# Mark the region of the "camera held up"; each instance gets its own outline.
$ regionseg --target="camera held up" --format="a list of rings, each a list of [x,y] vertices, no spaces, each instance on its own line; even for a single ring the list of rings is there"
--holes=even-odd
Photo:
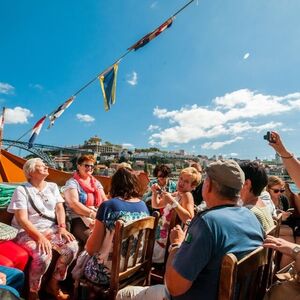
[[[275,142],[272,137],[272,135],[270,131],[269,131],[266,133],[267,134],[262,137],[270,143],[275,143]]]

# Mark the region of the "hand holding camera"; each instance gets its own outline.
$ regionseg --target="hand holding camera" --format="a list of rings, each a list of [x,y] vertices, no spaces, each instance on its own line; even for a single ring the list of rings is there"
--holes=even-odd
[[[267,134],[262,137],[270,143],[276,143],[275,139],[272,135],[272,132],[269,131],[266,133]]]
[[[274,131],[268,131],[266,135],[264,135],[264,139],[268,141],[270,146],[274,148],[274,149],[278,154],[281,158],[288,159],[293,157],[293,154],[288,151],[283,144],[280,137],[278,133]]]

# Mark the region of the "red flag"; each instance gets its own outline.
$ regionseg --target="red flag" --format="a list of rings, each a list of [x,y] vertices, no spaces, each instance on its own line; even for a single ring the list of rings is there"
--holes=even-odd
[[[34,142],[36,138],[40,132],[43,125],[47,116],[45,116],[41,118],[34,126],[32,130],[32,133],[28,143],[28,148],[32,148]]]
[[[50,123],[48,127],[49,130],[53,125],[56,119],[61,116],[66,109],[72,104],[75,98],[75,96],[73,96],[70,98],[61,105],[53,112],[51,114],[49,117],[50,121]]]
[[[161,25],[153,31],[150,33],[146,35],[141,39],[129,48],[127,49],[130,50],[135,50],[135,51],[144,46],[153,39],[163,32],[163,31],[171,26],[173,21],[173,18],[171,17]]]

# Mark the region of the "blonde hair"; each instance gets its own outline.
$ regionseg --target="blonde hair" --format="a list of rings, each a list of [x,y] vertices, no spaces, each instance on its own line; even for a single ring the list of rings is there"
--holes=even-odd
[[[284,181],[280,178],[277,176],[269,176],[268,179],[267,190],[268,190],[272,187],[276,185],[280,185],[282,186],[284,185]]]
[[[27,160],[23,166],[23,169],[25,176],[27,179],[28,181],[31,177],[31,175],[30,174],[35,171],[37,163],[43,163],[42,159],[38,158],[32,158],[28,160]]]
[[[131,164],[130,164],[126,162],[121,162],[123,163],[119,163],[117,167],[117,170],[121,168],[126,168],[132,170]]]
[[[180,175],[182,174],[186,174],[191,176],[192,178],[191,186],[192,184],[192,186],[196,186],[200,183],[201,179],[202,178],[201,173],[200,173],[193,167],[189,167],[182,169],[180,173]]]

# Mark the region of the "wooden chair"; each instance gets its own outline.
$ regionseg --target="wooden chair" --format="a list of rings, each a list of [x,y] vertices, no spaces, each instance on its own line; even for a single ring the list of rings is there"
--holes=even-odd
[[[230,253],[225,255],[223,258],[221,267],[218,298],[220,300],[262,300],[265,294],[269,269],[268,250],[262,247],[259,247],[240,260],[238,261],[235,255]]]
[[[171,212],[171,218],[168,233],[168,237],[165,250],[166,249],[164,258],[164,262],[160,264],[154,264],[151,271],[151,285],[156,284],[164,284],[164,280],[165,268],[168,257],[168,249],[170,245],[170,241],[169,236],[170,236],[170,232],[177,224],[181,224],[181,222],[179,218],[175,209]]]
[[[83,300],[98,299],[107,299],[112,300],[116,297],[118,290],[128,285],[150,285],[150,275],[155,234],[159,215],[158,213],[154,213],[154,216],[152,216],[137,220],[128,224],[124,224],[121,220],[116,222],[113,247],[113,252],[110,283],[109,286],[98,286],[85,279],[81,279],[74,293],[75,299]],[[126,250],[125,257],[124,256],[124,249]]]
[[[281,223],[282,225],[282,220],[283,214],[281,213],[276,216],[278,217],[273,217],[273,219],[277,229],[275,233],[274,237],[279,237],[280,229]]]

